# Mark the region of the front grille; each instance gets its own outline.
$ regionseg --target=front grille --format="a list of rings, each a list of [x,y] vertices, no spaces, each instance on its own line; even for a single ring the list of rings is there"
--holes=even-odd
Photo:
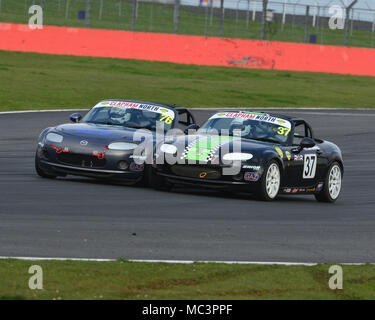
[[[69,153],[62,153],[57,155],[58,160],[63,163],[66,164],[74,166],[84,167],[91,168],[101,168],[105,167],[106,161],[105,159],[98,159],[98,157],[90,155],[85,155],[72,153],[68,152]]]
[[[190,165],[172,165],[171,170],[175,175],[193,178],[207,179],[211,180],[218,179],[221,177],[221,168],[216,168],[200,166]]]

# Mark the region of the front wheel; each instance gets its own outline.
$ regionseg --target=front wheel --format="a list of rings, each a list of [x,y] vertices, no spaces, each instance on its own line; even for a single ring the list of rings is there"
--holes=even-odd
[[[333,203],[338,199],[341,190],[342,182],[342,170],[338,162],[331,163],[331,165],[325,178],[324,188],[318,193],[314,195],[317,201]]]
[[[173,185],[167,181],[166,180],[163,176],[158,175],[153,172],[152,168],[150,168],[149,175],[149,186],[150,186],[157,190],[162,191],[168,191],[172,189]]]
[[[258,197],[262,200],[267,201],[271,201],[275,199],[279,191],[281,182],[281,176],[280,169],[279,165],[276,160],[271,160],[265,169],[263,175],[261,179],[258,193]]]

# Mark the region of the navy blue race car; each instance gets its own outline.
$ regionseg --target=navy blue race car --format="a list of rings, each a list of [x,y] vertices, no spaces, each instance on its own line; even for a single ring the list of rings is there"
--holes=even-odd
[[[173,141],[161,143],[156,152],[158,163],[155,169],[157,180],[156,187],[163,189],[168,189],[177,184],[219,188],[256,193],[262,200],[274,200],[278,194],[313,194],[318,201],[332,202],[336,201],[340,194],[344,169],[342,155],[340,149],[333,143],[316,138],[310,125],[303,119],[273,114],[242,111],[223,111],[215,114],[205,122],[196,134],[176,137]],[[170,157],[166,161],[158,161]]]
[[[134,137],[137,131],[147,129],[150,134],[150,139],[155,143],[155,132],[157,125],[162,123],[165,132],[177,127],[184,128],[195,123],[194,117],[187,109],[170,105],[130,100],[106,100],[98,103],[82,118],[80,114],[73,114],[70,118],[73,123],[47,128],[40,133],[35,159],[36,172],[42,177],[53,178],[70,174],[98,178],[116,179],[133,184],[144,181],[145,173],[148,166],[141,161],[137,161],[133,154],[140,141],[134,141]]]

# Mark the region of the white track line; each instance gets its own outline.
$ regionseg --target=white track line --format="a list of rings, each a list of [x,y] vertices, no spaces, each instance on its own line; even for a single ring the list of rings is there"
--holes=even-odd
[[[53,109],[49,110],[26,110],[14,111],[10,111],[0,112],[0,114],[16,114],[33,113],[38,113],[53,112],[57,112],[80,111],[87,111],[90,109]]]
[[[194,260],[155,260],[133,259],[124,259],[130,262],[155,263],[180,264],[207,263],[227,264],[256,265],[274,265],[297,266],[315,266],[319,264],[328,264],[351,265],[364,265],[368,264],[371,265],[375,265],[375,263],[336,263],[322,262],[318,263],[296,262],[271,262],[249,261],[222,261]],[[32,261],[84,261],[107,262],[114,262],[119,260],[117,259],[105,259],[83,258],[72,258],[50,257],[22,257],[0,256],[0,260],[3,259],[12,259]]]

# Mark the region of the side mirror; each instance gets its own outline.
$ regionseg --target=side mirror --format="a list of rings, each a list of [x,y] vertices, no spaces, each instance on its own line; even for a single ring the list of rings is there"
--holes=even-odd
[[[316,145],[315,141],[311,138],[306,137],[301,140],[300,145],[301,150],[305,148],[311,148],[315,146]]]
[[[193,124],[189,125],[186,129],[185,127],[184,134],[188,134],[188,131],[191,130],[197,130],[201,127],[200,126],[196,124]]]
[[[70,116],[70,120],[75,123],[78,123],[82,118],[82,117],[79,113],[75,113],[71,115]]]

